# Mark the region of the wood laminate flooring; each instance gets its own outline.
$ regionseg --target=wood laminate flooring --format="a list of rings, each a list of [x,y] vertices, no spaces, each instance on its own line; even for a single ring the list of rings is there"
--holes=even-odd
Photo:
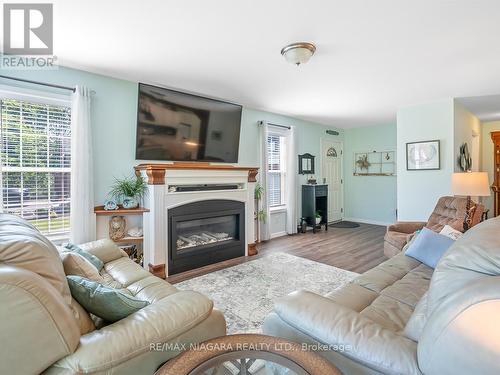
[[[314,234],[310,232],[289,236],[284,236],[261,243],[257,247],[259,254],[251,257],[240,257],[171,276],[166,279],[169,283],[175,283],[249,261],[273,252],[283,252],[358,273],[362,273],[376,266],[386,260],[383,251],[383,238],[387,227],[367,224],[360,224],[359,228],[331,228],[327,231],[322,230]]]

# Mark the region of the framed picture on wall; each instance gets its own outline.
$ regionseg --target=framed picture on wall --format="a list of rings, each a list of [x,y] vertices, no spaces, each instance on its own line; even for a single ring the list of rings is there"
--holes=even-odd
[[[406,148],[407,170],[440,170],[440,140],[432,140],[430,141],[412,142],[406,144]]]

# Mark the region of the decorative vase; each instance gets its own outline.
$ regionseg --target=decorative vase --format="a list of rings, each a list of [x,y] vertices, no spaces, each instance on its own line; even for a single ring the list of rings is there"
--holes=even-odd
[[[139,204],[136,198],[128,196],[124,198],[122,204],[124,209],[132,209],[138,207]]]
[[[321,222],[322,218],[320,217],[316,217],[315,219],[316,225],[319,225]]]
[[[104,210],[117,210],[118,208],[118,207],[117,203],[113,200],[106,200],[104,203]]]

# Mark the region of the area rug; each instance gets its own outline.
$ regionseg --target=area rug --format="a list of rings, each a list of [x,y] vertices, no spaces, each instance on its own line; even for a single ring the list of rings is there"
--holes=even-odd
[[[274,301],[296,290],[308,290],[323,295],[333,291],[345,285],[355,278],[358,274],[296,256],[284,253],[274,253],[264,257],[175,284],[176,287],[182,290],[194,290],[204,294],[214,301],[215,308],[223,312],[227,322],[228,334],[243,333],[259,333],[264,319],[273,309]]]
[[[360,226],[358,223],[349,221],[340,221],[340,222],[329,224],[329,227],[334,228],[356,228]]]

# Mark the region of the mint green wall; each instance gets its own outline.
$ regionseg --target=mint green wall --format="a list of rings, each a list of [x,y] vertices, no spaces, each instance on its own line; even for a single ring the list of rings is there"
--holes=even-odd
[[[455,167],[454,152],[454,100],[450,98],[436,102],[428,103],[398,109],[397,117],[398,173],[397,187],[398,219],[402,221],[426,221],[432,212],[439,198],[451,194],[451,177]],[[439,170],[406,171],[406,143],[411,142],[425,141],[440,140],[440,157],[441,165]]]
[[[133,173],[132,167],[138,163],[135,159],[135,142],[137,95],[137,83],[62,67],[57,70],[51,71],[24,71],[2,72],[2,74],[66,86],[85,85],[96,92],[93,101],[92,121],[93,133],[95,203],[102,203],[105,198],[114,177],[120,177]],[[271,113],[244,108],[242,116],[242,125],[240,143],[239,164],[247,166],[259,166],[258,130],[257,121],[264,120],[280,124],[296,126],[298,143],[298,153],[308,152],[314,155],[319,155],[320,137],[332,137],[326,135],[325,131],[328,127],[313,123]],[[30,88],[35,86],[4,79],[0,79],[0,84],[13,85]],[[340,136],[334,138],[343,139],[342,130]]]
[[[348,219],[384,224],[393,223],[396,218],[396,200],[397,176],[353,176],[354,166],[354,153],[372,151],[396,151],[396,124],[383,125],[350,129],[346,129],[344,133],[344,189],[345,193],[344,202],[344,218]]]

